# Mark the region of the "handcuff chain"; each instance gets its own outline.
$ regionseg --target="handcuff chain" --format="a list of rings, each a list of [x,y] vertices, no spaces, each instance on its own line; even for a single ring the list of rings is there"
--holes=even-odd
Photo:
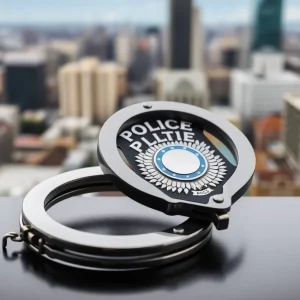
[[[24,241],[24,237],[29,230],[31,229],[30,226],[24,225],[22,226],[21,227],[21,231],[20,233],[14,232],[9,232],[3,236],[2,243],[2,248],[6,250],[8,238],[14,242],[20,242]]]

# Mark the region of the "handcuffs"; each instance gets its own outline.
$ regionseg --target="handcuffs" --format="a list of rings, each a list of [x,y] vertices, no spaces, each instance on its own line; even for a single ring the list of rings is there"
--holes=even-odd
[[[252,146],[242,132],[229,122],[203,109],[186,104],[156,101],[133,105],[119,111],[109,118],[100,131],[97,151],[100,167],[91,167],[63,173],[46,180],[34,187],[24,198],[22,212],[20,219],[20,233],[10,232],[3,237],[3,248],[6,248],[8,239],[24,243],[30,250],[47,259],[66,265],[78,268],[115,271],[134,270],[156,267],[172,263],[191,255],[203,247],[211,238],[213,226],[220,230],[227,229],[229,222],[229,212],[231,207],[249,188],[255,168],[255,156]],[[184,222],[160,232],[134,235],[104,235],[82,232],[63,225],[52,219],[46,212],[51,206],[70,197],[85,193],[116,190],[120,190],[131,199],[151,208],[163,212],[168,215],[180,215],[190,217]],[[236,165],[229,161],[210,138],[209,134],[228,148],[234,157]]]

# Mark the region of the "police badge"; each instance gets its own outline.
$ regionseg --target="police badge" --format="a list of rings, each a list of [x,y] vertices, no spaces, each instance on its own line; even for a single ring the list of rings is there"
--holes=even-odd
[[[100,164],[105,173],[115,175],[110,178],[118,188],[131,198],[143,204],[171,215],[179,214],[212,221],[219,230],[227,228],[229,219],[228,214],[232,203],[242,196],[249,186],[254,172],[255,162],[254,151],[246,138],[234,125],[203,109],[182,103],[162,102],[149,102],[128,107],[114,114],[104,125],[99,135],[98,154]],[[236,166],[229,162],[227,158],[219,151],[205,135],[206,130],[223,142],[231,151],[237,162]]]

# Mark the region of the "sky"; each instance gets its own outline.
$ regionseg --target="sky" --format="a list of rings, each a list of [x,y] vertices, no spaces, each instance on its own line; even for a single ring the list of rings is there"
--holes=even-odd
[[[165,25],[168,19],[168,0],[52,0],[48,1],[42,0],[0,0],[0,24],[6,23],[13,24],[46,24],[81,23],[85,24],[104,23],[124,23]],[[253,4],[257,0],[194,0],[194,3],[201,8],[203,22],[208,25],[249,23]],[[288,22],[300,22],[300,0],[285,0],[284,20]]]

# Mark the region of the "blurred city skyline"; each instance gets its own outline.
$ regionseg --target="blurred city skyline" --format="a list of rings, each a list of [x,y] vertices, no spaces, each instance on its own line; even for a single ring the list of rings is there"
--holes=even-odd
[[[105,0],[23,1],[0,2],[0,195],[24,195],[36,184],[42,180],[59,173],[98,164],[96,149],[98,135],[102,125],[114,112],[129,105],[146,101],[171,101],[187,103],[207,109],[230,122],[243,131],[254,147],[257,159],[257,167],[249,195],[300,195],[300,138],[299,129],[300,119],[300,0],[230,0],[226,1],[214,0]],[[235,164],[234,157],[228,148],[211,133],[205,131],[206,136],[226,158],[230,163]]]
[[[101,23],[114,24],[126,23],[136,25],[154,25],[163,26],[167,24],[168,20],[168,0],[114,0],[108,1],[84,0],[70,0],[58,1],[56,0],[49,2],[34,0],[27,1],[15,0],[10,1],[4,1],[0,3],[0,25],[47,25],[51,26],[56,25],[92,25]],[[246,25],[250,23],[254,5],[257,0],[246,0],[242,1],[234,0],[230,0],[226,1],[226,5],[220,5],[220,0],[213,0],[209,1],[201,0],[196,0],[194,3],[201,8],[202,20],[205,25],[217,26],[218,24],[231,25]],[[285,0],[283,18],[284,24],[290,28],[300,28],[300,0]]]

